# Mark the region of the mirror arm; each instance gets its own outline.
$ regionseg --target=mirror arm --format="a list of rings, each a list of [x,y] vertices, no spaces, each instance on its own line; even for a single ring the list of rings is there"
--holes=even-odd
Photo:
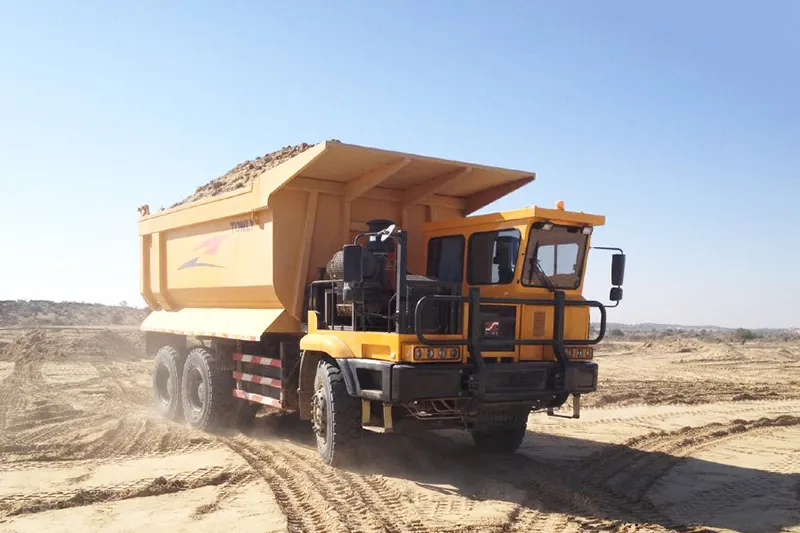
[[[602,247],[590,246],[590,249],[607,250],[612,251],[616,251],[624,255],[624,251],[620,248],[612,247]]]

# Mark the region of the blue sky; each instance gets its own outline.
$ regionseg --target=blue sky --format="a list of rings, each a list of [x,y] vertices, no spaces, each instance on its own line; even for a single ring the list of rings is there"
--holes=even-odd
[[[607,215],[607,225],[595,233],[595,244],[621,246],[629,254],[624,303],[610,315],[613,321],[789,327],[800,327],[800,250],[798,246],[800,175],[800,1],[767,2],[503,1],[439,1],[433,2],[289,2],[0,2],[0,109],[0,227],[5,228],[0,299],[33,298],[142,303],[138,293],[137,206],[167,206],[238,163],[288,144],[336,138],[346,142],[537,171],[538,181],[490,206],[495,210],[565,201],[567,208]],[[608,288],[609,257],[600,255],[590,259],[587,297],[605,298]]]

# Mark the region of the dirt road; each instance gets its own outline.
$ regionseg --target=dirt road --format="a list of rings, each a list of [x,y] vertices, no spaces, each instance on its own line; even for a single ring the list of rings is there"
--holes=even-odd
[[[143,360],[137,332],[66,329],[42,331],[0,331],[0,532],[64,531],[233,532],[374,532],[687,531],[800,532],[800,345],[787,343],[750,345],[704,344],[682,341],[608,344],[600,354],[602,392],[588,398],[580,421],[532,415],[523,449],[514,457],[494,458],[477,454],[465,433],[444,432],[417,437],[371,435],[359,470],[335,470],[319,463],[308,426],[285,418],[261,418],[253,435],[212,436],[156,419],[150,412],[150,362]]]

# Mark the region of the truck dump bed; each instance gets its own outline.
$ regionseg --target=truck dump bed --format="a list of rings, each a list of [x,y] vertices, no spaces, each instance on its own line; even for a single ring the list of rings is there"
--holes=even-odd
[[[368,219],[392,219],[408,232],[409,250],[423,250],[423,225],[428,222],[465,217],[535,179],[534,173],[490,167],[327,141],[309,149],[258,177],[251,187],[144,216],[139,221],[142,296],[153,311],[142,326],[144,330],[256,340],[265,332],[299,333],[306,286],[316,278],[337,250],[367,228]],[[416,273],[425,272],[424,255],[411,252],[408,269]]]

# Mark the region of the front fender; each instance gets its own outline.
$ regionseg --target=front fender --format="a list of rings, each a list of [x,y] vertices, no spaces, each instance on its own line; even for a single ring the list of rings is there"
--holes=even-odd
[[[350,395],[355,395],[357,389],[352,371],[349,364],[349,359],[355,357],[349,346],[342,339],[328,335],[312,333],[303,337],[300,342],[300,349],[304,352],[313,352],[327,355],[335,360],[341,371],[344,378],[347,390]],[[314,371],[310,366],[303,364],[305,371],[312,375]],[[309,386],[313,383],[313,378],[310,379]],[[316,361],[313,366],[316,367]]]
[[[304,336],[300,341],[300,349],[306,351],[312,351],[324,353],[336,359],[354,358],[355,355],[349,346],[342,340],[337,337],[315,333]]]

